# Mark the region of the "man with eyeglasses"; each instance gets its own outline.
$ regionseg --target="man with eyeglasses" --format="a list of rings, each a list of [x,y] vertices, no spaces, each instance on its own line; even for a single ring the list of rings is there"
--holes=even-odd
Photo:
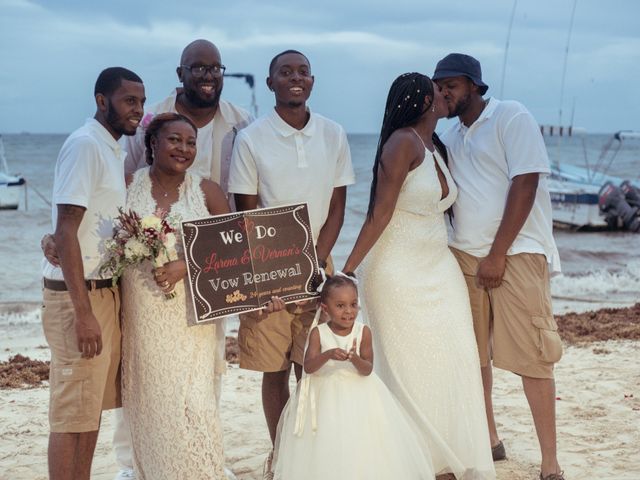
[[[128,154],[125,164],[125,172],[129,174],[142,167],[146,166],[144,140],[145,129],[154,115],[167,112],[177,112],[191,119],[198,129],[197,146],[197,155],[190,171],[219,184],[226,194],[227,188],[231,152],[236,133],[254,119],[247,111],[220,98],[223,87],[223,75],[226,67],[222,64],[220,52],[214,44],[206,40],[200,39],[194,41],[185,47],[176,71],[182,86],[177,88],[164,100],[148,109],[136,136],[128,141],[126,148]]]
[[[247,111],[220,98],[223,87],[223,75],[226,67],[222,64],[220,52],[214,44],[206,40],[200,39],[192,42],[184,48],[179,65],[176,71],[182,86],[177,88],[164,100],[148,109],[135,136],[130,138],[126,145],[127,157],[125,163],[125,173],[132,173],[138,169],[146,166],[144,139],[145,129],[154,115],[167,112],[177,112],[191,119],[198,129],[196,158],[189,170],[204,178],[210,179],[218,183],[226,194],[233,143],[238,132],[252,121],[253,117]],[[113,444],[118,463],[121,469],[115,480],[129,479],[134,478],[130,433],[125,411],[116,410],[116,423]],[[221,377],[225,369],[225,330],[224,321],[218,321],[217,326],[217,347],[216,351],[219,356],[215,364],[221,368],[215,372],[216,398],[211,400],[220,402]]]
[[[143,167],[147,166],[146,162],[144,141],[145,129],[154,115],[167,112],[176,112],[184,115],[191,119],[198,129],[196,158],[189,170],[202,177],[213,180],[221,186],[226,194],[232,149],[237,133],[254,119],[247,111],[220,98],[223,86],[223,76],[225,68],[221,61],[220,52],[214,44],[206,40],[200,39],[192,42],[184,48],[179,65],[176,70],[179,79],[183,86],[177,88],[164,100],[148,109],[134,136],[127,137],[126,146],[125,174],[130,174]],[[114,480],[134,479],[130,431],[125,411],[117,408],[113,444],[120,471]],[[220,368],[215,373],[213,380],[216,386],[216,402],[220,402],[221,376],[225,369],[225,327],[223,321],[219,321],[216,336],[218,357],[216,363]],[[56,265],[57,259],[55,243],[49,234],[43,238],[42,247],[47,258]],[[232,474],[228,472],[230,479]]]

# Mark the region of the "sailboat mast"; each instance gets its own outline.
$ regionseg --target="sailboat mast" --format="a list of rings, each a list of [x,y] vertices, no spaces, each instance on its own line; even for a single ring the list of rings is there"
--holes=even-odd
[[[506,71],[507,58],[510,41],[511,34],[515,13],[517,4],[517,0],[514,0],[508,30],[505,46],[502,70],[502,75],[500,87],[500,99],[503,99],[504,84]]]
[[[0,134],[0,172],[7,174],[9,174],[7,160],[6,162],[5,151],[2,137]]]
[[[559,121],[558,125],[561,129],[563,125],[562,123],[563,107],[564,93],[566,73],[568,60],[569,50],[576,8],[577,0],[574,0],[570,22],[566,46],[565,49],[565,54],[563,66],[563,70],[561,80],[560,102],[559,105]]]

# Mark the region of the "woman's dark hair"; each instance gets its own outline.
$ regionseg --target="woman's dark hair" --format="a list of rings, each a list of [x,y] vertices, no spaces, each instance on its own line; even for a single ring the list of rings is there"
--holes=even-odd
[[[327,276],[328,277],[323,286],[320,295],[320,302],[325,303],[330,294],[333,289],[344,286],[351,286],[355,289],[357,294],[358,289],[354,281],[348,277],[340,275]]]
[[[158,133],[166,124],[180,121],[188,123],[193,129],[196,136],[197,136],[198,129],[192,121],[187,117],[178,113],[168,112],[159,114],[154,117],[146,128],[145,132],[144,143],[146,148],[145,153],[146,162],[150,165],[153,163],[153,152],[151,146],[151,138],[157,138]]]
[[[426,97],[430,97],[432,104],[434,97],[434,90],[433,83],[429,77],[419,73],[414,72],[403,74],[396,78],[390,88],[386,103],[381,130],[373,168],[373,172],[367,216],[370,220],[373,215],[376,193],[378,171],[383,147],[393,132],[400,128],[415,125],[425,111],[424,106]],[[432,138],[435,146],[448,165],[448,160],[446,148],[434,131]],[[427,108],[431,107],[430,103]]]

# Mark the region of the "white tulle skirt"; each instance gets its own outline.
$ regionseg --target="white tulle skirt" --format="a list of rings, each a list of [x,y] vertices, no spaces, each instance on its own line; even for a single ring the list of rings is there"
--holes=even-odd
[[[315,374],[310,376],[309,392],[305,409],[306,413],[302,419],[303,430],[301,435],[294,434],[298,403],[300,399],[300,387],[286,406],[279,424],[274,459],[275,479],[282,480],[346,480],[435,479],[428,448],[422,441],[392,395],[377,375],[363,376],[343,368],[324,375]]]

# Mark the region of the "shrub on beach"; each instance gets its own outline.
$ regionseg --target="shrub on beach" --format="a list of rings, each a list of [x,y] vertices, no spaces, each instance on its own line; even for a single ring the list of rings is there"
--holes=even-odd
[[[594,342],[612,340],[640,340],[640,302],[629,308],[608,308],[580,313],[573,312],[557,316],[558,330],[565,343],[577,345]]]
[[[19,354],[11,357],[6,361],[0,362],[0,389],[15,388],[33,388],[41,385],[43,381],[49,380],[49,361],[34,360]]]

